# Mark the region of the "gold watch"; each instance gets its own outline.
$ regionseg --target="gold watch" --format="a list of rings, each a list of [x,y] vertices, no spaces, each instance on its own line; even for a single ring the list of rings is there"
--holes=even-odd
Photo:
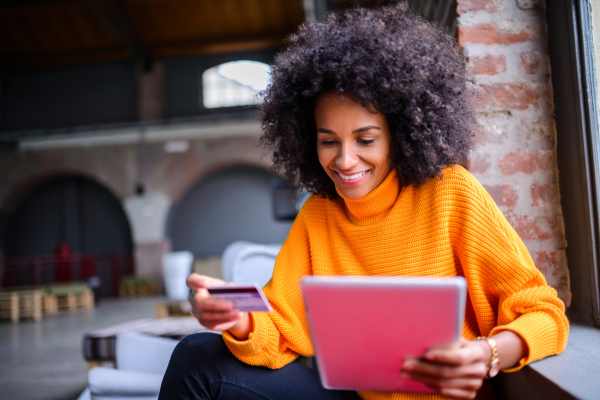
[[[490,338],[487,338],[483,336],[479,336],[474,340],[485,340],[489,345],[491,349],[492,355],[487,367],[487,374],[486,378],[493,378],[499,373],[500,369],[500,362],[498,356],[498,352],[495,340]]]

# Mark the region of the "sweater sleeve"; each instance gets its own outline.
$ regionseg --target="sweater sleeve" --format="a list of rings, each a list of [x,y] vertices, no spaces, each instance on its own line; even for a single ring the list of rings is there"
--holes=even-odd
[[[303,276],[312,274],[308,236],[305,222],[306,208],[312,199],[309,198],[294,222],[288,236],[277,257],[272,278],[263,289],[273,308],[273,313],[250,313],[253,327],[247,340],[243,341],[236,340],[228,331],[223,332],[223,337],[226,345],[235,357],[247,364],[267,367],[273,369],[281,368],[296,359],[299,354],[310,356],[314,354],[309,332],[300,285],[300,281]]]
[[[490,336],[505,330],[512,331],[522,337],[528,348],[527,354],[515,367],[506,371],[516,371],[528,363],[562,352],[566,347],[569,329],[569,324],[564,312],[564,304],[558,297],[555,289],[547,285],[544,276],[537,270],[524,244],[483,187],[469,174],[465,171],[463,186],[455,197],[457,204],[452,208],[459,210],[459,216],[451,224],[451,229],[456,231],[454,248],[468,283],[468,293],[473,306],[481,335]]]

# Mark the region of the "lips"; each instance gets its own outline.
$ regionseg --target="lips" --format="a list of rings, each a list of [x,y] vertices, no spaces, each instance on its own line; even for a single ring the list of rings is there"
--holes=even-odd
[[[347,184],[354,184],[358,183],[363,180],[366,175],[371,171],[369,170],[365,171],[364,171],[353,174],[343,174],[337,171],[334,171],[336,175],[342,183]]]

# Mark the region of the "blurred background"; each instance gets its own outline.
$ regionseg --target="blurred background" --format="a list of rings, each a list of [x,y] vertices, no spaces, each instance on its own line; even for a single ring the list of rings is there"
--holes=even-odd
[[[99,297],[119,297],[119,283],[124,276],[154,277],[162,291],[161,255],[171,251],[190,251],[198,261],[220,257],[227,245],[239,239],[264,244],[283,243],[294,217],[298,194],[270,171],[270,156],[257,146],[260,133],[252,104],[260,100],[255,95],[269,84],[270,63],[283,44],[283,40],[303,22],[319,19],[328,11],[338,12],[357,5],[368,7],[387,2],[334,0],[74,0],[70,1],[18,0],[1,2],[0,11],[0,252],[0,287],[6,287],[86,280],[97,276],[102,283],[98,290]],[[456,33],[456,4],[452,1],[413,1],[412,9]]]
[[[285,40],[303,22],[321,20],[328,11],[339,12],[354,6],[372,7],[389,1],[307,0],[9,0],[0,2],[0,319],[0,399],[75,399],[87,385],[87,370],[100,365],[114,367],[119,351],[114,339],[118,333],[131,330],[176,339],[201,329],[195,319],[192,324],[158,322],[151,318],[189,315],[177,293],[189,271],[236,280],[232,265],[245,256],[250,265],[272,264],[306,195],[272,172],[270,155],[258,145],[261,131],[255,116],[258,93],[269,85],[270,64]],[[412,10],[457,35],[456,1],[446,0],[410,1]],[[172,264],[179,289],[165,294],[165,264]],[[181,262],[188,267],[176,270]]]

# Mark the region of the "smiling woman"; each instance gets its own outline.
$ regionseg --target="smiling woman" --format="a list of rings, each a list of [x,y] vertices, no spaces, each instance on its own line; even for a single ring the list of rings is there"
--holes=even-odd
[[[324,23],[305,24],[288,41],[289,47],[278,55],[273,66],[272,84],[266,89],[260,114],[265,144],[273,149],[274,165],[291,179],[312,192],[300,211],[277,258],[272,278],[263,289],[273,307],[273,313],[240,312],[228,301],[210,297],[206,289],[226,282],[195,274],[188,276],[193,313],[204,326],[223,331],[223,339],[207,334],[188,337],[175,350],[161,388],[161,400],[197,396],[208,399],[246,398],[275,399],[439,399],[443,397],[493,399],[489,379],[501,370],[515,371],[532,362],[565,349],[569,327],[563,304],[535,266],[525,246],[481,184],[462,165],[468,153],[475,124],[464,60],[454,39],[409,12],[405,3],[373,10],[354,9],[339,16],[330,14]],[[433,347],[411,359],[404,359],[390,343],[389,351],[398,356],[397,379],[420,381],[432,391],[428,394],[380,392],[375,386],[358,392],[323,389],[317,373],[294,361],[298,355],[312,356],[314,351],[299,283],[305,275],[343,275],[465,277],[469,289],[461,340],[453,345]],[[389,310],[389,318],[395,318],[394,307],[410,307],[410,304],[374,304],[371,298],[360,298],[369,307]],[[374,326],[355,326],[369,342]],[[340,328],[329,333],[344,344],[344,331]],[[364,371],[367,377],[376,379],[380,371]],[[389,335],[404,335],[403,330],[392,330]]]

